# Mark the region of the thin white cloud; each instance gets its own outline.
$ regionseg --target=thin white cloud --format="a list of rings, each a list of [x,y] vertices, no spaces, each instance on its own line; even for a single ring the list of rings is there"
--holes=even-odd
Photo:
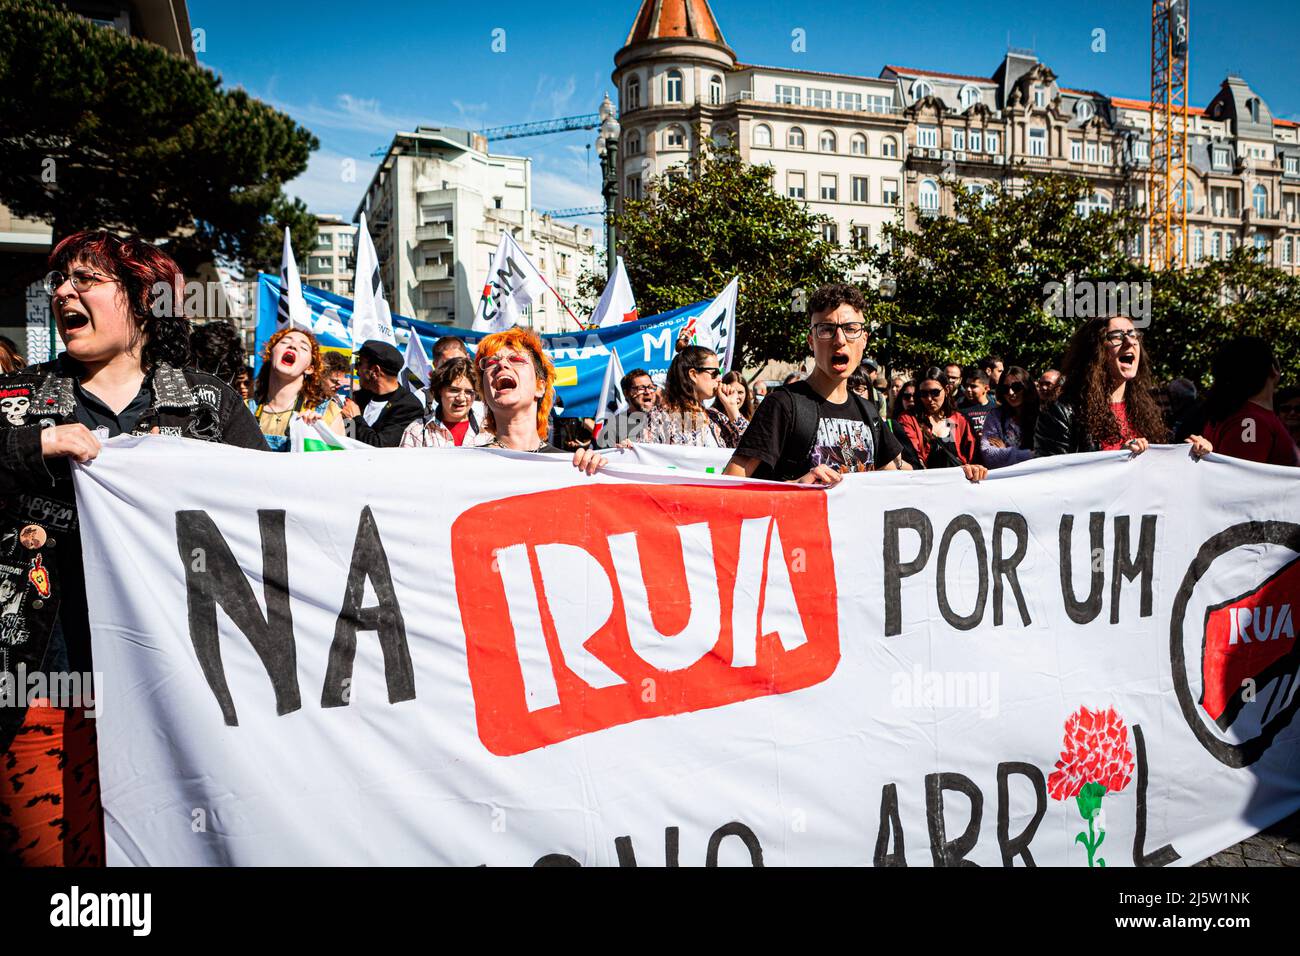
[[[586,185],[567,177],[533,167],[533,194],[535,207],[542,212],[566,208],[597,206],[604,203],[598,184]]]
[[[262,97],[273,107],[290,115],[298,122],[309,129],[323,128],[375,134],[388,137],[399,131],[410,131],[421,125],[438,125],[428,117],[383,111],[379,99],[357,97],[346,92],[336,95],[333,106],[325,106],[315,102],[303,105]]]
[[[337,215],[349,221],[360,204],[374,172],[375,160],[368,157],[349,156],[335,152],[318,151],[310,157],[306,171],[285,186],[285,193],[302,199],[312,213]]]

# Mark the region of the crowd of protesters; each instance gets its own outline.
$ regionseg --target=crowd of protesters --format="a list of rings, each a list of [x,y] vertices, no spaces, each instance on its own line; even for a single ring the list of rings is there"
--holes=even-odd
[[[66,351],[54,361],[28,367],[14,343],[0,337],[0,443],[0,585],[36,566],[46,576],[39,597],[0,607],[5,670],[91,672],[89,627],[70,461],[87,462],[98,455],[102,441],[120,435],[170,435],[261,450],[285,451],[294,419],[379,447],[497,449],[518,454],[564,454],[587,475],[608,465],[602,449],[638,442],[731,450],[726,475],[831,486],[851,473],[959,468],[968,480],[1041,456],[1122,449],[1138,455],[1151,444],[1184,441],[1198,458],[1214,450],[1255,462],[1300,465],[1300,390],[1279,388],[1283,374],[1267,341],[1243,337],[1232,342],[1213,361],[1213,388],[1202,403],[1186,379],[1157,388],[1140,330],[1124,316],[1093,319],[1079,326],[1059,367],[1032,372],[993,355],[969,367],[941,360],[917,374],[888,377],[865,354],[870,339],[863,293],[853,285],[827,285],[810,295],[806,338],[813,369],[778,386],[726,370],[717,352],[681,341],[661,386],[646,369],[633,368],[619,382],[627,409],[605,421],[554,418],[556,371],[537,334],[519,327],[489,335],[472,350],[459,337],[445,336],[432,346],[433,374],[422,393],[408,387],[402,353],[385,341],[362,342],[353,356],[323,348],[310,331],[289,326],[268,338],[256,377],[249,371],[236,329],[227,322],[192,328],[183,316],[155,308],[159,287],[179,293],[180,269],[163,251],[142,241],[94,231],[72,235],[54,247],[45,284]],[[7,768],[0,780],[0,856],[6,863],[102,864],[93,721],[55,703],[40,701],[0,710],[0,746]]]

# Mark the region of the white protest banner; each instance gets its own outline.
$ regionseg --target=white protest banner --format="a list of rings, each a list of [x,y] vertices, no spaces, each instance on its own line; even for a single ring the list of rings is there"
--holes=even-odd
[[[666,469],[697,472],[720,475],[732,456],[732,450],[726,449],[634,442],[628,447],[601,448],[600,453],[616,464],[631,464]]]
[[[379,340],[396,345],[390,309],[385,297],[377,253],[368,230],[366,215],[362,212],[358,229],[353,287],[355,295],[350,331],[354,352],[360,349],[366,341]]]
[[[284,233],[280,274],[282,285],[282,292],[278,305],[278,328],[288,327],[299,328],[309,332],[314,332],[310,311],[303,296],[301,279],[292,248],[290,231],[286,226]]]
[[[75,475],[101,711],[97,734],[109,861],[114,864],[588,864],[1109,866],[1191,864],[1300,809],[1294,609],[1300,601],[1300,504],[1292,471],[1217,457],[1194,462],[1184,447],[1035,460],[968,484],[957,470],[851,475],[833,489],[745,482],[622,464],[589,479],[562,457],[459,449],[374,449],[343,455],[272,455],[169,438],[116,439]],[[140,473],[152,476],[150,495],[138,494]]]
[[[627,321],[634,321],[639,317],[633,292],[626,271],[623,259],[620,255],[616,260],[616,269],[608,281],[597,303],[590,323],[592,327],[602,328],[620,324]]]
[[[540,296],[548,285],[535,265],[508,232],[503,230],[485,283],[477,315],[472,327],[475,332],[494,332],[507,330],[513,326],[523,324],[522,311]]]

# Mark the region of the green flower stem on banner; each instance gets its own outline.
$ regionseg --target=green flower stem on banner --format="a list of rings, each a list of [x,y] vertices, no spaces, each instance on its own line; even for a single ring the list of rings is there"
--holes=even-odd
[[[1094,827],[1094,822],[1100,810],[1102,800],[1107,792],[1106,787],[1098,783],[1085,783],[1075,798],[1081,815],[1088,825],[1088,833],[1079,832],[1076,836],[1076,842],[1082,842],[1087,850],[1089,867],[1105,867],[1105,860],[1095,855],[1105,837],[1105,830],[1097,831]]]

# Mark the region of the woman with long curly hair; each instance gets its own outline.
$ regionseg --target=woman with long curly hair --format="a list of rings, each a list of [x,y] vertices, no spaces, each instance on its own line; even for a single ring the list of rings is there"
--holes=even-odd
[[[1041,409],[1035,430],[1034,449],[1037,457],[1084,452],[1126,449],[1136,455],[1146,450],[1150,443],[1165,443],[1169,437],[1161,410],[1152,396],[1152,378],[1149,361],[1142,343],[1142,332],[1125,316],[1091,318],[1073,335],[1062,370],[1065,381],[1060,398]],[[1199,435],[1186,439],[1198,457],[1211,452],[1212,445]]]
[[[568,454],[547,441],[549,415],[554,399],[555,366],[545,351],[540,337],[533,331],[516,326],[487,336],[479,342],[475,355],[475,363],[479,372],[479,391],[487,410],[480,440],[481,447],[545,454]],[[573,465],[589,475],[608,463],[606,458],[590,448],[579,448],[573,454]]]
[[[997,404],[985,419],[979,442],[981,458],[988,468],[994,469],[1018,463],[1034,457],[1033,445],[1039,408],[1037,395],[1027,370],[1018,366],[1012,366],[1003,372],[996,388]]]
[[[69,675],[94,673],[77,510],[69,461],[87,462],[99,455],[102,440],[122,434],[159,434],[267,450],[255,421],[231,389],[216,377],[186,369],[190,327],[182,308],[183,278],[175,261],[150,243],[101,231],[73,234],[54,247],[44,285],[66,351],[55,360],[0,376],[7,409],[0,424],[0,595],[0,681],[11,682],[25,668],[28,682],[39,674],[48,695],[0,710],[0,865],[102,865],[103,835],[99,798],[94,720],[85,701],[64,697]],[[140,494],[149,494],[154,475],[140,473]]]
[[[289,447],[289,424],[296,413],[309,425],[321,420],[336,433],[343,434],[342,410],[331,400],[332,392],[326,376],[321,350],[313,334],[302,329],[287,327],[272,334],[265,347],[262,366],[247,406],[254,414],[270,448],[275,451],[287,451]]]
[[[726,448],[735,447],[736,441],[719,420],[725,413],[706,410],[703,403],[717,396],[720,374],[720,363],[716,352],[701,346],[686,346],[677,353],[668,369],[659,404],[649,411],[646,427],[635,440],[644,443]]]

